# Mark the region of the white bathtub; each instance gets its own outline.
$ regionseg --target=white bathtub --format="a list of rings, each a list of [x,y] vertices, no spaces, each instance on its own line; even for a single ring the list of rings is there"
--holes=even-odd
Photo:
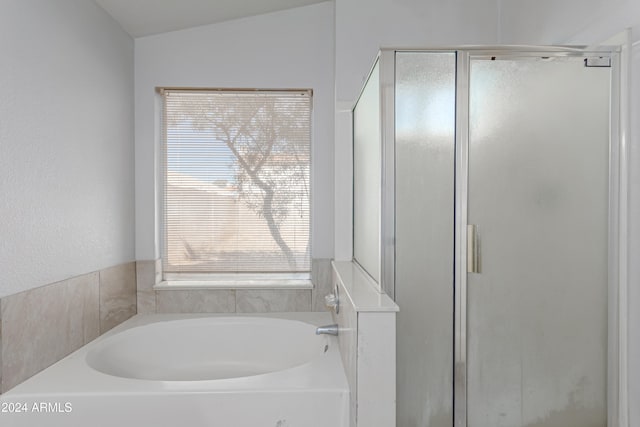
[[[315,326],[332,322],[328,313],[289,313],[264,316],[138,315],[11,390],[0,397],[0,426],[87,426],[280,427],[347,427],[349,392],[335,336],[315,335]]]

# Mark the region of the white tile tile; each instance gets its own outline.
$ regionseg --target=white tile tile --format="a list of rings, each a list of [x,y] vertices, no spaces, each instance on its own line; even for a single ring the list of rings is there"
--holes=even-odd
[[[345,291],[343,298],[349,298],[358,312],[367,311],[377,312],[388,311],[394,312],[400,310],[391,298],[377,289],[377,285],[356,263],[349,261],[332,261],[333,269],[343,283]]]
[[[394,426],[396,421],[396,371],[395,326],[395,312],[359,312],[358,317],[357,375],[357,412],[358,424],[366,426]]]
[[[395,377],[396,373],[395,358],[395,322],[397,306],[377,299],[378,292],[370,293],[370,289],[357,289],[362,283],[354,288],[353,283],[346,284],[341,281],[345,277],[350,281],[358,272],[343,264],[341,269],[332,269],[333,282],[338,284],[340,312],[331,314],[339,326],[339,344],[342,359],[350,389],[351,426],[361,425],[368,426],[395,426]],[[354,294],[358,302],[354,302]]]
[[[352,417],[351,425],[355,426],[355,418],[357,407],[357,313],[348,299],[346,299],[340,303],[339,313],[332,312],[332,316],[334,320],[339,326],[339,333],[338,338],[341,356],[350,390],[350,413]],[[334,270],[332,273],[333,281],[339,284],[339,295],[344,295],[344,288],[341,282],[339,282]]]

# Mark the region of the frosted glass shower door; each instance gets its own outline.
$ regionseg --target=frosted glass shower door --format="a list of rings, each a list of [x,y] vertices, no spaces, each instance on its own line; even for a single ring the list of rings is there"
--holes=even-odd
[[[610,68],[585,67],[584,58],[472,58],[470,62],[469,101],[469,168],[468,223],[477,225],[479,272],[467,275],[467,424],[471,427],[605,427],[607,422],[607,349],[609,145]]]
[[[451,427],[453,414],[453,292],[455,139],[456,57],[454,52],[397,52],[396,56],[395,115],[395,178],[396,182],[395,233],[395,301],[402,308],[397,316],[397,426]]]

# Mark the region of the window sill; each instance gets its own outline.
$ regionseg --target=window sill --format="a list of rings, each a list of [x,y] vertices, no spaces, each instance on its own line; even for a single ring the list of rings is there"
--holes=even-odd
[[[189,290],[202,290],[207,289],[224,290],[247,289],[260,289],[264,290],[271,289],[314,289],[311,280],[305,279],[284,280],[280,279],[265,280],[255,279],[253,280],[211,280],[203,281],[179,280],[163,281],[153,286],[153,290],[162,291]]]

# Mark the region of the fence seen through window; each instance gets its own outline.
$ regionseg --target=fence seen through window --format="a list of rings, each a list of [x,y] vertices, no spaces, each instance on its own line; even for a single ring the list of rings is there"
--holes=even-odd
[[[311,91],[203,90],[176,90],[164,89],[163,93],[164,107],[163,129],[164,133],[164,198],[163,269],[165,273],[246,273],[305,272],[310,271],[310,159]]]

